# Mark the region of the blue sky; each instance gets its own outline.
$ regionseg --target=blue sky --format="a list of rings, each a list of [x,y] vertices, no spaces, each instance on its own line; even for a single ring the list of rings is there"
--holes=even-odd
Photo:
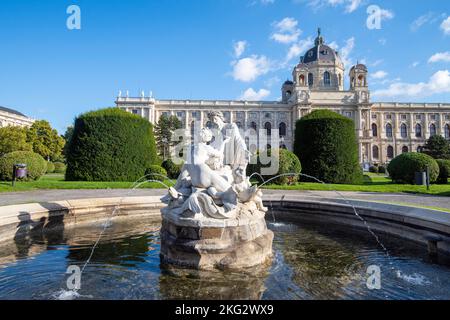
[[[119,90],[130,92],[130,96],[139,96],[142,89],[160,99],[252,99],[279,100],[281,83],[291,76],[292,69],[316,35],[317,27],[321,27],[325,42],[337,48],[348,67],[359,61],[367,64],[370,74],[369,83],[373,101],[450,102],[450,2],[446,0],[409,1],[321,0],[105,0],[67,1],[63,0],[2,0],[0,12],[0,36],[2,43],[0,54],[0,105],[14,108],[34,118],[49,120],[61,134],[79,113],[112,105]],[[70,30],[66,27],[67,7],[74,4],[81,8],[81,30]],[[379,6],[381,19],[381,29],[369,29],[367,24],[369,5]]]

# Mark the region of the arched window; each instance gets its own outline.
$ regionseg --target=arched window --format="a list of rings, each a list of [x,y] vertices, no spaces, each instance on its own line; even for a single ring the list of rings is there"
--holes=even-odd
[[[286,145],[284,144],[283,144],[279,147],[282,149],[287,149]]]
[[[237,121],[239,122],[236,122],[237,127],[240,129],[242,128],[242,126],[241,122]]]
[[[394,150],[392,146],[388,146],[387,149],[387,157],[388,159],[392,159],[394,156]]]
[[[372,135],[373,137],[377,137],[378,135],[378,130],[376,129],[378,129],[376,124],[374,122],[372,125]]]
[[[308,83],[309,87],[312,87],[314,83],[313,75],[314,74],[310,73],[308,75]]]
[[[271,124],[270,122],[266,122],[264,126],[264,127],[266,131],[267,136],[271,136]]]
[[[302,84],[302,87],[305,83],[305,77],[303,74],[299,76],[299,82],[301,86]]]
[[[251,122],[250,127],[251,128],[256,131],[257,129],[257,124],[255,122]]]
[[[374,145],[372,148],[372,157],[375,159],[379,159],[379,150],[378,146]]]
[[[327,71],[325,71],[323,76],[324,80],[324,86],[328,86],[327,87],[331,85],[331,80],[330,73]]]
[[[386,137],[391,138],[392,138],[393,135],[392,126],[390,123],[387,123],[386,126]]]
[[[342,77],[340,73],[338,76],[338,83],[340,87],[342,83]]]
[[[436,128],[435,124],[430,124],[430,137],[435,136],[436,134]]]
[[[401,137],[403,138],[407,138],[407,128],[406,124],[402,123],[401,126]]]
[[[422,137],[422,128],[420,124],[416,124],[415,129],[415,136],[418,138]]]
[[[279,134],[281,137],[285,137],[286,135],[286,124],[283,122],[282,121],[279,125]]]
[[[363,75],[359,75],[358,78],[358,84],[359,86],[363,86],[364,82],[364,77]]]
[[[402,153],[406,153],[409,152],[409,148],[407,146],[403,146],[402,149]]]
[[[207,121],[206,126],[206,128],[212,129],[213,127],[213,123],[211,121]]]
[[[448,124],[446,124],[444,128],[444,135],[446,139],[450,139],[450,125]]]

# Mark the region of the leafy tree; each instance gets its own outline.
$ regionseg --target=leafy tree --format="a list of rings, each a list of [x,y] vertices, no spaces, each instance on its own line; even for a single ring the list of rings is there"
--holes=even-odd
[[[392,160],[390,162],[387,169],[394,183],[414,184],[415,180],[415,172],[424,172],[428,168],[430,175],[430,182],[435,183],[439,175],[439,166],[435,159],[428,155],[423,153],[409,152],[411,153],[404,153],[396,157]]]
[[[159,120],[155,127],[155,137],[159,154],[163,157],[163,160],[165,160],[169,157],[170,153],[170,147],[176,146],[177,142],[176,141],[172,141],[172,137],[173,133],[176,129],[181,129],[182,125],[181,121],[175,116],[162,115]]]
[[[59,135],[57,131],[50,126],[49,122],[42,120],[38,120],[40,121],[35,121],[28,131],[27,134],[27,140],[32,146],[34,152],[39,154],[43,157],[48,160],[56,160],[60,156],[64,146],[64,139]]]
[[[27,129],[22,127],[14,126],[9,126],[0,128],[0,156],[11,152],[18,151],[32,151],[32,145],[27,142]]]
[[[359,164],[358,155],[358,146],[356,138],[354,122],[350,119],[329,110],[316,110],[297,121],[296,126],[294,146],[294,152],[300,160],[303,168],[304,173],[315,177],[328,183],[359,184],[362,182],[362,171]]]
[[[425,146],[424,147],[423,153],[427,154],[434,158],[435,159],[450,159],[450,142],[448,141],[443,137],[439,135],[434,135],[428,139]]]
[[[64,156],[67,156],[67,154],[70,142],[72,138],[74,130],[74,127],[72,126],[68,126],[64,135],[62,136],[65,141],[65,146],[64,144],[63,152]]]

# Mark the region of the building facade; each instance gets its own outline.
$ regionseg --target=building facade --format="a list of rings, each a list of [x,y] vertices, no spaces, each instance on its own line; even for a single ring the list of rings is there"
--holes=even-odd
[[[148,97],[141,93],[141,97],[135,98],[119,94],[115,102],[117,107],[141,116],[155,124],[162,115],[176,115],[181,121],[185,129],[190,129],[197,120],[203,125],[207,124],[207,114],[212,110],[222,111],[227,121],[236,123],[242,129],[265,129],[268,133],[272,129],[278,129],[280,147],[292,150],[296,120],[317,109],[329,109],[354,120],[359,148],[360,163],[385,163],[403,152],[417,152],[431,135],[441,135],[450,140],[450,103],[371,103],[368,81],[368,68],[361,63],[352,67],[349,72],[350,85],[348,90],[344,90],[344,81],[345,69],[338,52],[325,44],[319,30],[314,47],[306,51],[292,72],[292,80],[285,81],[281,89],[282,101],[254,101],[176,100],[160,100]]]
[[[33,124],[35,120],[30,118],[23,114],[18,111],[9,108],[3,107],[0,106],[0,127],[12,126],[29,127]]]

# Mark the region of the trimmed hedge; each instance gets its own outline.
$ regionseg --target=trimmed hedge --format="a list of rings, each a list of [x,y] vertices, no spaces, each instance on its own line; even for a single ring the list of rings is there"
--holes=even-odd
[[[302,164],[304,173],[315,177],[327,183],[348,184],[361,184],[363,177],[362,170],[359,164],[357,139],[353,120],[336,113],[329,110],[316,110],[300,119],[296,123],[294,147],[294,152],[299,158]]]
[[[54,168],[55,166],[54,172],[57,173],[65,173],[66,171],[66,165],[64,163],[60,162],[54,162]]]
[[[163,161],[161,165],[166,171],[169,178],[173,179],[177,179],[181,172],[182,165],[178,165],[174,163],[171,159],[166,159],[168,160]]]
[[[22,163],[27,165],[27,178],[22,179],[26,181],[32,180],[36,180],[46,173],[47,167],[47,161],[38,154],[31,151],[16,151],[7,154],[0,158],[0,180],[12,181],[12,170],[14,164],[22,164]]]
[[[162,167],[158,165],[152,165],[148,167],[145,172],[146,178],[148,180],[154,180],[163,181],[166,179],[163,177],[167,177],[167,174],[166,170]]]
[[[376,166],[370,166],[369,168],[369,172],[373,173],[377,173],[379,172],[379,168]]]
[[[55,167],[54,163],[53,163],[50,161],[48,161],[47,164],[47,168],[46,173],[54,173],[55,171]]]
[[[439,175],[437,179],[437,183],[440,184],[447,184],[448,182],[448,178],[450,178],[450,160],[442,159],[437,159],[436,162],[438,163],[439,169]]]
[[[83,114],[76,119],[73,133],[67,153],[67,161],[66,180],[85,181],[135,181],[143,176],[148,167],[159,162],[151,123],[141,117],[127,112],[118,108],[109,108]]]
[[[297,156],[293,153],[287,150],[283,149],[279,149],[278,159],[279,167],[277,172],[275,175],[263,176],[266,181],[278,175],[288,173],[297,173],[297,175],[279,177],[271,181],[271,183],[280,185],[290,183],[294,183],[298,181],[302,168],[300,161]],[[261,173],[261,169],[265,167],[270,167],[270,164],[262,165],[259,158],[260,152],[256,152],[258,153],[254,156],[253,156],[247,168],[247,175],[249,176],[254,173]],[[272,150],[268,150],[268,155],[270,156]]]
[[[434,183],[437,179],[439,174],[439,168],[438,164],[435,159],[428,155],[421,153],[410,152],[408,153],[404,153],[398,156],[392,160],[389,164],[387,169],[391,178],[396,183],[415,184],[415,172],[422,172],[426,171],[428,165],[430,172],[430,183]]]
[[[382,165],[378,166],[378,173],[380,173],[385,174],[386,172],[386,167],[384,166],[380,166]]]

